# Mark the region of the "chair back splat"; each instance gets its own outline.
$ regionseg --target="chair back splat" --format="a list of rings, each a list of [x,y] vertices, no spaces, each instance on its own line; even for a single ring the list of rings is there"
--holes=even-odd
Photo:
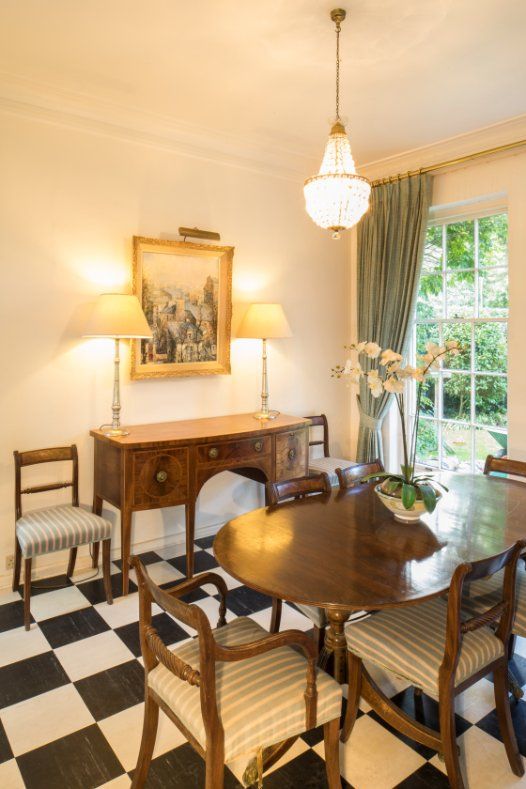
[[[22,516],[22,495],[46,492],[71,487],[72,491],[72,506],[79,506],[78,479],[78,454],[76,445],[70,446],[27,451],[23,452],[14,451],[15,469],[15,502],[16,520]],[[22,467],[52,462],[60,462],[62,461],[73,461],[72,479],[67,481],[33,486],[22,489]]]
[[[269,503],[273,505],[291,498],[300,499],[312,494],[330,494],[332,489],[328,475],[324,472],[316,475],[306,476],[271,483],[267,483],[267,495]]]
[[[372,474],[384,472],[384,466],[380,460],[376,459],[375,461],[349,466],[345,468],[337,468],[336,473],[341,491],[358,485],[363,478]]]

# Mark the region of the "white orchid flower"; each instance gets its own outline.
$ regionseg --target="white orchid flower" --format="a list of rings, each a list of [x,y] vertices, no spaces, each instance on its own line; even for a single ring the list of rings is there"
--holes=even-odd
[[[385,381],[383,385],[387,392],[400,394],[404,392],[405,388],[405,384],[404,381],[399,379],[395,376],[389,376]]]
[[[368,385],[372,396],[375,398],[379,397],[383,391],[383,384],[381,378],[373,378],[372,380],[368,380]]]
[[[362,341],[352,346],[358,353],[360,353],[364,352],[365,347],[368,343],[366,341]]]
[[[402,355],[393,351],[392,349],[385,349],[381,355],[380,364],[384,366],[391,363],[398,362],[402,360]]]
[[[375,380],[379,378],[379,371],[376,369],[371,369],[367,374],[368,379],[371,381],[371,380]]]
[[[351,359],[347,359],[343,372],[343,374],[349,377],[351,383],[355,384],[359,383],[361,375],[363,375],[363,371],[359,362],[353,363]]]
[[[437,344],[433,342],[429,342],[426,344],[426,348],[427,354],[425,355],[431,355],[429,356],[435,357],[441,353],[444,349],[442,348]]]
[[[419,383],[424,381],[425,377],[424,370],[424,368],[420,367],[413,369],[412,376],[413,380],[414,380]]]
[[[377,343],[373,342],[367,342],[364,346],[363,351],[368,357],[372,359],[376,359],[379,355],[381,351],[381,347]]]
[[[405,367],[401,367],[398,363],[398,367],[395,369],[398,378],[403,379],[413,377],[415,372],[415,368],[410,365],[406,365]],[[392,372],[392,366],[388,366],[388,372]]]
[[[454,356],[458,355],[460,352],[460,345],[458,341],[454,340],[446,341],[445,346],[447,352]]]

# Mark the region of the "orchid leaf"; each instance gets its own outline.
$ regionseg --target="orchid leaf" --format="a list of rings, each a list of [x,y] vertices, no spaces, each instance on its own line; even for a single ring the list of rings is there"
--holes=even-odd
[[[424,483],[419,485],[419,489],[422,495],[423,502],[428,513],[431,513],[435,510],[437,502],[437,497],[436,492],[432,486],[428,484]]]
[[[415,486],[411,484],[404,482],[402,485],[402,502],[405,509],[410,510],[413,506],[415,502],[417,493]]]
[[[387,472],[376,472],[365,476],[361,478],[361,482],[366,482],[372,479],[381,478],[388,478],[393,476],[391,473]]]
[[[386,484],[386,492],[391,495],[395,493],[398,488],[403,484],[403,481],[398,479],[390,479]]]

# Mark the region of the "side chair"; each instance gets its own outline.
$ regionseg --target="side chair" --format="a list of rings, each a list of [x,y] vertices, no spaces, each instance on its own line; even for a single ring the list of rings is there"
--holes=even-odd
[[[32,562],[33,557],[61,550],[70,549],[67,577],[73,576],[78,547],[82,545],[103,542],[103,576],[107,604],[113,603],[110,576],[111,523],[103,518],[80,507],[79,502],[78,480],[79,476],[77,446],[69,446],[21,452],[14,451],[15,471],[15,556],[12,588],[15,592],[20,583],[22,557],[24,561],[24,628],[29,631],[31,622],[30,606]],[[22,468],[44,463],[72,461],[72,480],[22,488]],[[65,504],[22,512],[22,495],[42,493],[72,487],[72,504]]]
[[[507,690],[507,651],[515,609],[515,586],[517,563],[526,542],[520,541],[500,554],[477,562],[460,564],[453,574],[447,599],[437,597],[422,603],[383,610],[371,618],[346,629],[348,653],[349,693],[345,721],[341,737],[344,742],[349,738],[357,717],[359,701],[362,696],[392,726],[407,736],[443,754],[450,784],[455,789],[461,789],[465,786],[460,767],[455,730],[455,696],[493,671],[495,703],[500,730],[512,772],[519,777],[525,773],[513,726]],[[363,661],[378,665],[403,678],[439,702],[439,731],[435,731],[411,718],[382,693],[364,666]],[[477,615],[470,617],[462,611],[462,600],[464,585],[495,574],[503,569],[504,577],[498,601]],[[494,631],[490,626],[493,622],[497,626]]]
[[[353,465],[352,461],[331,456],[329,449],[329,434],[328,421],[325,414],[304,417],[311,420],[311,428],[322,427],[322,439],[309,439],[309,448],[316,446],[323,446],[323,457],[309,458],[309,472],[315,475],[324,472],[328,474],[330,480],[331,486],[338,486],[338,479],[336,473],[337,468]]]
[[[384,467],[380,459],[375,459],[377,460],[367,463],[354,464],[343,468],[340,467],[336,468],[336,474],[338,479],[340,490],[351,488],[359,484],[363,477],[376,473],[380,473],[384,472]]]
[[[267,484],[267,499],[270,506],[277,505],[287,500],[304,498],[308,495],[321,494],[330,495],[332,488],[328,473],[323,472],[315,475],[295,478]],[[314,627],[314,635],[319,655],[324,645],[325,631],[328,621],[325,609],[309,605],[295,603],[294,605],[306,616],[310,619]],[[282,599],[273,598],[270,632],[277,633],[280,627],[282,611]]]
[[[312,640],[300,631],[292,630],[270,635],[252,619],[239,616],[227,624],[225,619],[227,587],[223,579],[212,572],[205,572],[166,590],[160,589],[150,578],[145,568],[136,556],[130,561],[136,571],[139,585],[140,638],[145,670],[145,704],[143,734],[131,788],[136,789],[145,785],[154,748],[160,708],[170,718],[205,761],[205,789],[221,789],[224,785],[224,765],[235,759],[246,757],[245,785],[262,785],[262,773],[281,757],[302,733],[323,723],[327,780],[330,789],[341,789],[339,766],[339,723],[342,699],[342,688],[330,677],[316,667],[316,652]],[[196,636],[172,651],[168,649],[152,625],[152,606],[154,602],[169,614],[198,632]],[[215,585],[220,596],[218,629],[213,630],[203,610],[197,605],[184,603],[179,597],[205,584]]]

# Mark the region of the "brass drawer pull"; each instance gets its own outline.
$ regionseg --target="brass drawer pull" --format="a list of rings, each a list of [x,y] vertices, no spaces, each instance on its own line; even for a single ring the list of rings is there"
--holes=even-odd
[[[156,475],[156,478],[157,482],[161,483],[165,483],[168,478],[168,473],[164,470],[159,470]]]
[[[294,459],[296,455],[296,450],[293,448],[291,448],[288,453],[288,456],[290,460],[294,460]]]
[[[256,441],[254,445],[254,448],[257,453],[261,452],[263,448],[263,442],[261,441]]]
[[[209,458],[214,459],[216,459],[217,458],[219,454],[219,450],[216,448],[214,447],[210,449],[208,453]]]

